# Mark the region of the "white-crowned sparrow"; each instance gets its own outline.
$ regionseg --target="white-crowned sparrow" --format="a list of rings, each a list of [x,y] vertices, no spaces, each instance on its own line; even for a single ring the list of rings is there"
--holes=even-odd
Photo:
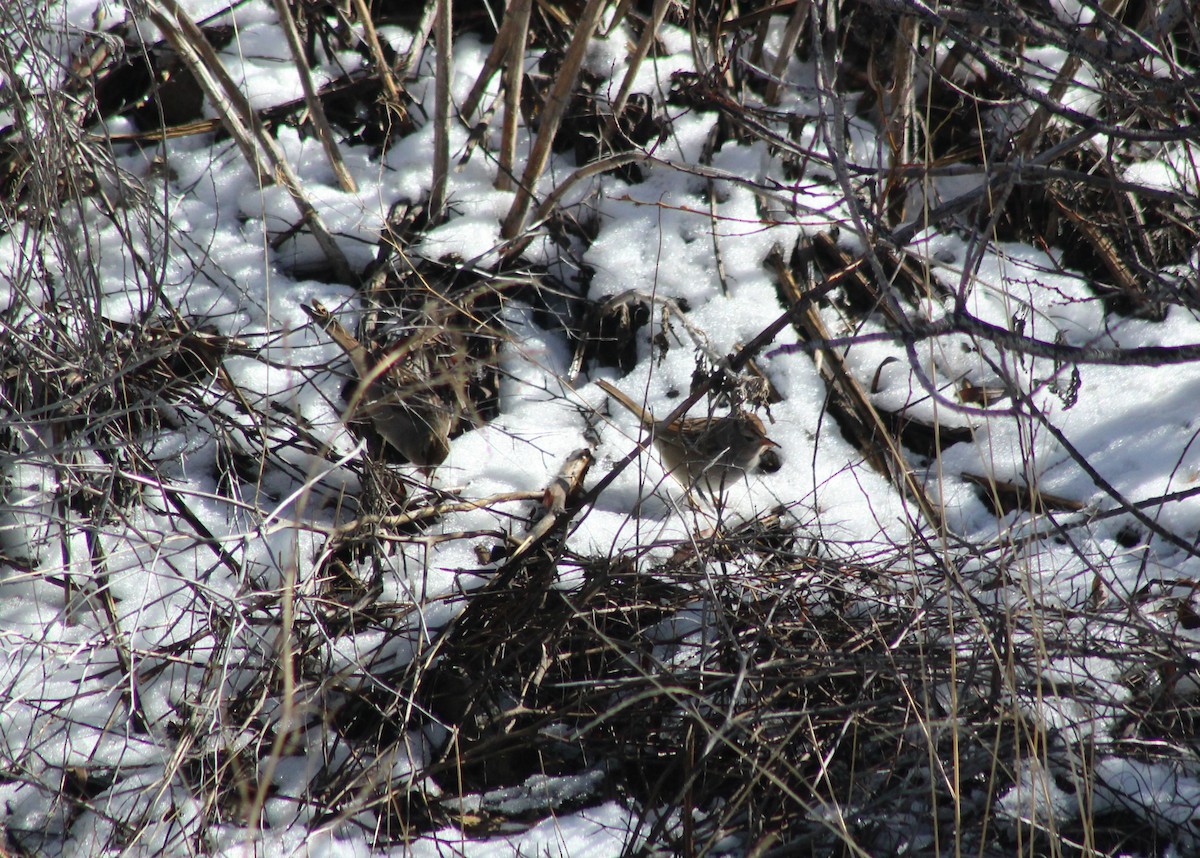
[[[348,332],[321,303],[313,301],[311,306],[301,305],[307,315],[324,330],[349,358],[359,380],[359,388],[351,399],[349,411],[351,416],[361,415],[369,418],[382,438],[415,465],[429,470],[445,460],[449,450],[449,434],[457,420],[457,411],[431,387],[431,368],[421,349],[400,347],[388,353],[377,353]]]
[[[707,418],[685,418],[667,423],[655,419],[652,414],[610,383],[601,379],[596,383],[619,403],[638,417],[643,425],[651,431],[657,449],[667,470],[687,487],[696,486],[716,495],[757,465],[763,451],[779,445],[767,436],[763,423],[756,415],[740,410],[729,414]]]

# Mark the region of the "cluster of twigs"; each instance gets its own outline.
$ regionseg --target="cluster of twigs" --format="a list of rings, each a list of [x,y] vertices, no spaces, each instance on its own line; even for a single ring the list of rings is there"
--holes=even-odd
[[[1196,72],[1200,43],[1186,2],[1105,3],[1085,26],[1020,0],[936,10],[922,3],[576,3],[513,1],[492,20],[484,9],[438,0],[404,21],[412,40],[398,52],[377,35],[387,17],[360,0],[343,6],[274,2],[306,91],[302,102],[256,111],[233,83],[216,52],[232,37],[227,27],[192,20],[175,0],[148,0],[145,8],[163,41],[145,46],[127,21],[72,41],[67,71],[36,20],[1,11],[0,63],[18,120],[0,132],[0,214],[4,231],[39,230],[43,249],[10,284],[0,368],[4,452],[13,462],[47,454],[61,475],[35,545],[3,548],[12,580],[41,576],[36,558],[61,528],[83,534],[51,578],[73,610],[98,612],[128,689],[191,649],[138,653],[126,644],[102,536],[140,505],[162,509],[254,598],[248,608],[196,599],[214,618],[209,657],[230,657],[235,617],[262,616],[284,630],[211,737],[207,709],[179,713],[176,776],[203,797],[205,820],[260,824],[274,769],[285,756],[323,760],[306,793],[314,826],[376,820],[363,834],[383,847],[453,823],[472,835],[531,820],[485,804],[464,813],[461,796],[521,785],[533,777],[593,773],[592,786],[547,813],[614,797],[639,810],[629,849],[703,855],[735,847],[751,855],[1151,851],[1176,837],[1169,820],[1089,815],[1084,797],[1073,822],[996,820],[993,807],[1032,762],[1063,782],[1084,783],[1091,756],[1122,745],[1130,754],[1188,760],[1149,743],[1193,746],[1195,704],[1178,690],[1195,667],[1178,642],[1146,626],[1144,652],[1099,652],[1102,630],[1123,620],[1099,597],[1083,613],[1095,636],[1020,649],[1016,634],[1068,625],[1028,604],[1019,615],[975,595],[980,582],[1006,580],[1007,558],[982,551],[970,584],[935,539],[953,540],[911,462],[932,458],[961,431],[877,410],[817,306],[837,306],[851,330],[869,316],[910,353],[925,338],[963,333],[1017,355],[1059,359],[1062,402],[1069,404],[1073,363],[1196,360],[1184,350],[1136,354],[1077,349],[986,326],[966,306],[972,259],[960,260],[961,281],[944,283],[910,245],[924,229],[962,230],[976,259],[989,241],[1014,239],[1059,249],[1059,265],[1086,273],[1109,312],[1161,320],[1172,306],[1196,310],[1197,199],[1186,180],[1170,191],[1129,181],[1121,167],[1200,136]],[[147,200],[157,177],[136,181],[117,170],[112,148],[213,132],[230,136],[263,185],[281,183],[296,206],[295,228],[270,237],[274,247],[311,235],[324,261],[296,272],[356,286],[372,310],[405,318],[439,300],[438,323],[464,338],[473,410],[458,432],[495,416],[500,305],[514,293],[563,323],[575,352],[574,373],[600,365],[629,368],[628,345],[663,307],[645,295],[588,302],[585,285],[532,277],[520,254],[532,236],[548,231],[570,258],[595,233],[586,216],[561,204],[570,189],[606,171],[636,182],[649,163],[755,188],[764,222],[805,214],[806,188],[837,185],[851,214],[770,260],[782,303],[778,324],[696,381],[690,401],[739,379],[785,325],[821,360],[836,426],[914,507],[913,530],[936,538],[840,564],[821,545],[801,545],[786,517],[701,537],[647,577],[621,557],[572,557],[562,537],[595,496],[580,490],[584,460],[551,491],[529,540],[473,532],[439,538],[495,538],[491,577],[440,630],[422,626],[423,603],[378,601],[389,541],[420,541],[427,525],[465,502],[429,493],[382,467],[363,466],[353,521],[328,530],[311,591],[246,570],[208,530],[153,448],[160,427],[190,422],[217,441],[216,483],[248,517],[271,518],[245,486],[274,499],[305,485],[318,506],[340,502],[297,464],[296,453],[333,463],[339,459],[282,403],[263,404],[236,387],[223,364],[234,357],[273,362],[270,339],[235,338],[179,313],[162,294],[162,270],[141,249],[163,229]],[[353,187],[338,148],[347,141],[383,150],[422,123],[435,122],[432,195],[420,205],[396,207],[371,268],[354,271],[272,135],[286,123],[318,136],[342,187]],[[503,226],[504,260],[489,271],[408,253],[423,232],[449,216],[450,128],[489,121],[501,111],[499,152],[478,145],[456,156],[494,158],[497,186],[516,191]],[[1127,733],[1074,746],[1032,715],[1044,663],[1079,654],[1107,662],[1129,685]],[[62,211],[92,198],[122,230],[144,300],[127,322],[99,314],[94,263]],[[700,72],[673,77],[665,102],[630,93],[639,65],[657,51],[663,25],[690,30]],[[960,414],[1006,413],[1052,425],[1002,365],[991,386],[926,391]],[[582,61],[606,11],[608,28],[627,18],[638,35],[626,79],[615,93],[598,92]],[[796,179],[785,188],[712,168],[712,154],[733,141],[761,141]],[[720,114],[700,162],[667,165],[654,154],[676,111]],[[979,476],[979,491],[998,512],[1075,512],[1078,502]],[[470,31],[493,42],[483,73],[462,105],[451,102],[452,42]],[[61,772],[62,831],[122,774],[83,766]],[[1115,510],[1130,516],[1130,544],[1157,537],[1193,555],[1196,548],[1107,486]],[[845,128],[851,116],[871,122],[891,147],[887,164],[860,161]],[[352,677],[331,670],[333,642],[352,634],[381,642]],[[534,193],[552,151],[573,146],[581,167],[541,200]],[[432,38],[435,114],[415,116],[408,92]],[[363,65],[319,88],[311,81],[318,52],[358,51]],[[813,68],[821,115],[791,113],[794,61]],[[1192,623],[1194,593],[1138,594]],[[1095,77],[1086,114],[1063,100],[1085,63]],[[36,853],[42,835],[10,829],[1,851]],[[133,690],[124,701],[138,732],[161,732]],[[514,143],[520,125],[535,141],[520,171]],[[929,299],[952,309],[936,329],[923,316]],[[583,571],[579,589],[553,586],[564,566]],[[119,118],[138,130],[106,140],[99,128]],[[979,180],[959,196],[941,196],[956,176]],[[848,256],[836,232],[858,236],[862,253]],[[10,770],[32,780],[34,765],[23,755]],[[1027,47],[1061,50],[1057,68]],[[203,95],[220,125],[201,117]],[[189,252],[175,237],[161,252]]]

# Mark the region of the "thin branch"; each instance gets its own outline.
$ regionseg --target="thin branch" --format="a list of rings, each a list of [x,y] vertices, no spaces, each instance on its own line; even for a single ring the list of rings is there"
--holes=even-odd
[[[289,45],[301,84],[308,110],[330,166],[342,189],[348,193],[356,193],[357,187],[341,156],[333,130],[327,119],[322,102],[313,83],[311,73],[289,4],[286,0],[272,0]]]
[[[553,142],[566,109],[587,49],[607,0],[589,0],[578,20],[570,46],[548,98],[542,115],[538,138],[529,157],[517,194],[502,227],[502,237],[512,240],[524,229],[526,216],[538,181],[549,158]]]
[[[260,118],[229,76],[205,35],[175,0],[148,0],[147,7],[151,20],[167,37],[182,56],[216,107],[224,125],[234,137],[263,185],[279,180],[288,192],[300,213],[303,223],[309,228],[341,282],[352,283],[355,279],[347,260],[326,227],[319,213],[304,193],[301,181],[291,168],[283,151],[267,132]],[[264,163],[259,153],[259,146],[270,164]]]
[[[453,73],[452,0],[437,0],[438,10],[435,22],[436,59],[435,72],[435,104],[432,181],[429,210],[430,222],[437,223],[443,219],[446,202],[446,189],[449,171],[449,132],[451,108],[450,80]]]

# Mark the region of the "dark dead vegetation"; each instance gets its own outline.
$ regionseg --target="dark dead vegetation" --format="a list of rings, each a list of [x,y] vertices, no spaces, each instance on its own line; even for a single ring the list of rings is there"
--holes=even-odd
[[[172,3],[151,3],[176,37],[148,45],[125,23],[70,33],[70,69],[32,81],[14,73],[27,61],[58,62],[36,19],[4,20],[0,67],[8,85],[0,95],[38,117],[0,129],[0,227],[44,233],[42,255],[24,262],[0,317],[5,456],[48,450],[61,469],[51,510],[54,527],[82,532],[85,557],[66,557],[54,580],[76,611],[95,611],[109,629],[134,730],[171,736],[180,750],[175,775],[201,802],[208,821],[259,824],[272,765],[297,755],[320,760],[305,797],[316,825],[342,821],[379,847],[404,843],[450,823],[475,836],[521,827],[611,797],[638,809],[630,853],[792,855],[1154,855],[1194,834],[1182,822],[1094,804],[1095,760],[1107,754],[1171,763],[1195,774],[1198,760],[1194,685],[1197,665],[1183,634],[1199,625],[1196,582],[1148,579],[1141,591],[1115,593],[1103,568],[1071,609],[1024,589],[1016,555],[951,533],[917,471],[953,443],[970,442],[961,419],[938,424],[871,404],[872,379],[850,371],[845,356],[867,323],[908,349],[920,341],[930,302],[952,308],[947,333],[970,328],[965,280],[947,279],[946,262],[970,271],[972,259],[932,260],[912,243],[922,230],[956,231],[975,249],[1006,240],[1044,247],[1061,268],[1084,272],[1109,317],[1161,321],[1173,310],[1197,311],[1197,202],[1188,185],[1138,185],[1125,167],[1200,136],[1195,14],[1172,0],[1105,3],[1090,26],[1063,22],[1044,4],[1014,0],[934,10],[920,3],[621,3],[642,57],[662,56],[661,25],[691,31],[701,71],[662,80],[662,92],[629,95],[614,113],[611,92],[578,63],[595,31],[578,28],[603,2],[455,3],[449,32],[497,44],[490,59],[507,95],[452,107],[448,122],[521,122],[548,151],[574,152],[583,177],[608,172],[641,182],[674,118],[687,110],[718,114],[706,157],[730,143],[760,142],[783,163],[792,187],[757,184],[764,226],[804,211],[805,188],[834,185],[851,200],[852,217],[762,261],[774,273],[783,316],[737,356],[702,355],[690,400],[777,395],[753,365],[785,325],[820,359],[828,394],[825,428],[846,437],[910,504],[911,545],[829,545],[804,527],[803,507],[697,534],[671,560],[640,574],[629,556],[575,556],[564,538],[597,491],[582,489],[582,472],[564,477],[561,495],[527,502],[530,530],[438,534],[430,527],[463,500],[431,491],[359,422],[373,456],[349,465],[358,495],[312,486],[311,509],[340,509],[342,525],[328,530],[314,586],[286,607],[286,585],[259,570],[243,569],[174,485],[182,476],[153,446],[162,426],[190,425],[216,442],[208,464],[221,493],[250,518],[307,478],[304,460],[336,458],[286,402],[267,402],[238,389],[224,365],[234,359],[284,363],[268,336],[236,337],[217,319],[185,317],[163,297],[161,261],[145,254],[163,230],[144,195],[163,190],[167,174],[134,180],[121,174],[110,152],[198,133],[238,141],[264,183],[290,180],[272,152],[271,136],[285,126],[379,155],[429,121],[409,94],[438,22],[434,3],[292,3],[303,65],[353,51],[362,66],[336,74],[309,99],[248,113],[234,98],[214,104],[212,54],[235,37],[227,18],[181,20]],[[299,184],[293,228],[267,237],[293,275],[353,284],[366,311],[360,336],[394,342],[436,324],[444,382],[467,392],[456,435],[496,418],[505,304],[530,303],[545,327],[562,330],[579,378],[598,365],[630,370],[637,339],[687,310],[636,293],[590,299],[583,253],[597,229],[586,207],[519,197],[505,223],[510,244],[501,264],[423,258],[412,249],[456,209],[398,200],[366,270],[352,270],[334,244],[319,240],[320,254],[286,254],[297,239],[325,228]],[[176,527],[245,586],[245,604],[233,606],[197,588],[197,609],[211,616],[210,634],[136,655],[122,633],[122,607],[105,589],[106,555],[101,536],[144,505]],[[214,736],[210,711],[181,706],[170,723],[153,723],[131,689],[179,658],[211,662],[233,651],[235,621],[290,629],[289,667],[263,657],[220,713],[229,729]],[[386,556],[399,541],[469,539],[481,545],[477,572],[452,599],[380,599]],[[127,236],[133,276],[146,300],[131,320],[98,313],[95,277],[70,212],[94,199]],[[957,415],[1014,414],[1036,420],[1012,368],[1045,344],[1028,341],[1017,318],[1002,345],[1014,363],[925,391]],[[1080,500],[967,474],[996,515],[1030,514],[1065,547],[1085,524]],[[123,773],[86,767],[61,772],[62,813],[49,833],[7,829],[3,853],[35,854]],[[1023,821],[996,814],[997,803],[1032,764],[1078,801],[1056,818],[1030,805]],[[1122,707],[1120,733],[1070,732],[1040,719],[1036,703]],[[588,789],[513,811],[487,798],[536,778],[588,774]],[[1116,705],[1083,680],[1060,685],[1048,667],[1063,657],[1121,677],[1129,695]],[[1147,502],[1113,501],[1130,547],[1165,536]],[[884,136],[894,166],[867,161],[846,138],[847,119],[866,118]],[[498,180],[520,188],[510,151],[493,152],[474,139],[452,158],[487,158]],[[539,232],[551,236],[566,263],[552,272],[526,262],[521,248]],[[359,670],[335,669],[331,651],[341,639],[374,641]],[[374,29],[399,23],[415,34],[408,54],[366,35],[364,9]],[[1094,77],[1087,108],[1063,99],[1083,64]],[[708,183],[757,179],[718,174],[708,161],[673,165]],[[37,558],[6,547],[7,574],[39,574]],[[782,57],[765,41],[770,16],[790,18]],[[1072,405],[1072,362],[1050,380],[1063,409]],[[817,92],[787,77],[787,59],[812,64]],[[962,195],[941,195],[933,179],[976,176]],[[1115,629],[1138,631],[1140,650],[1109,646]],[[0,778],[23,778],[32,758],[5,762]],[[153,253],[188,255],[187,242],[160,239]],[[795,94],[820,98],[820,115],[794,110]],[[106,137],[101,124],[124,118],[132,132]],[[818,309],[836,308],[842,330],[828,330]],[[1192,536],[1169,533],[1179,551],[1196,555]],[[1145,616],[1174,615],[1178,638]],[[540,61],[513,74],[513,62],[530,53]]]

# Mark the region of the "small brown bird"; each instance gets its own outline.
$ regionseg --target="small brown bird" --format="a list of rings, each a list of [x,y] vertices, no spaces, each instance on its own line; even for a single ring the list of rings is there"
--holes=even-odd
[[[314,300],[310,306],[301,305],[307,315],[326,332],[350,359],[360,384],[350,403],[350,412],[368,417],[381,437],[414,464],[429,470],[444,461],[449,451],[449,434],[457,421],[457,411],[431,387],[432,370],[427,359],[415,349],[406,349],[402,346],[389,353],[377,354],[347,331],[322,304]]]
[[[684,418],[668,423],[656,420],[651,413],[607,381],[600,379],[596,383],[620,404],[637,416],[643,425],[651,431],[655,444],[668,471],[687,487],[698,486],[715,495],[756,466],[764,450],[779,445],[768,437],[762,421],[753,414],[743,411],[707,418]]]

